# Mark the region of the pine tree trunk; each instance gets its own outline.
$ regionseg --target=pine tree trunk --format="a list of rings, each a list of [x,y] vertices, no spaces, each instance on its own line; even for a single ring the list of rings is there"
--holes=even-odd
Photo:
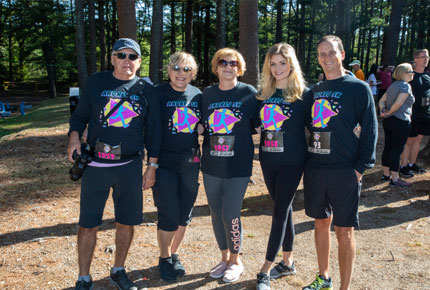
[[[217,50],[226,46],[226,4],[225,0],[217,0],[216,13],[216,48]]]
[[[78,81],[81,92],[84,88],[85,83],[88,77],[86,55],[85,29],[84,14],[84,4],[85,0],[75,0],[75,6],[76,28],[76,49],[78,72]],[[49,44],[44,49],[44,53],[49,54]],[[47,68],[48,72],[48,79],[52,72],[49,68]]]
[[[95,7],[94,0],[88,0],[88,9],[89,31],[89,75],[90,75],[96,72],[97,68],[96,63],[97,62],[96,57],[96,34],[95,13]]]
[[[390,22],[384,33],[384,37],[382,55],[382,64],[396,64],[396,55],[397,51],[398,41],[400,30],[401,19],[403,11],[403,7],[405,2],[404,0],[392,0],[392,8],[390,18]]]
[[[163,62],[162,57],[163,30],[163,0],[153,0],[153,13],[151,29],[151,39],[150,58],[149,75],[151,80],[155,84],[162,82],[162,66]]]

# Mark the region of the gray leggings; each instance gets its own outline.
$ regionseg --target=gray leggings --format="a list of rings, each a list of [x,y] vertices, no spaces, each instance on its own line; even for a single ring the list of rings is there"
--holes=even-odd
[[[211,215],[214,233],[220,250],[224,250],[228,249],[231,253],[236,254],[240,252],[243,237],[242,232],[242,227],[240,217],[243,199],[247,188],[250,177],[228,178],[220,178],[204,173],[203,174],[203,180]]]

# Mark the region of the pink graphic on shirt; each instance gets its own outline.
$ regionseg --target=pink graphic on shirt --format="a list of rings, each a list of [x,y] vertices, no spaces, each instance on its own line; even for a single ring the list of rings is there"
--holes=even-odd
[[[184,107],[181,107],[176,109],[172,117],[173,123],[178,132],[189,133],[193,133],[195,127],[199,120],[196,115],[194,111],[188,108]]]
[[[132,119],[138,115],[133,109],[130,103],[126,101],[109,117],[108,122],[108,126],[127,128]],[[115,106],[121,100],[117,99],[111,99],[106,105],[104,109],[104,116],[106,116]]]
[[[208,121],[210,128],[214,130],[212,131],[215,133],[227,134],[231,133],[235,123],[239,121],[240,121],[240,119],[236,117],[232,111],[228,109],[217,109],[209,116]]]

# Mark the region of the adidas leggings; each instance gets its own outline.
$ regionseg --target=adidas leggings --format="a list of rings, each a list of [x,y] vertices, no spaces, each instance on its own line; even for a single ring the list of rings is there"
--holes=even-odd
[[[304,165],[290,166],[272,166],[265,164],[261,164],[262,169],[265,182],[274,205],[272,216],[272,224],[266,254],[266,260],[274,262],[282,244],[283,252],[292,252],[295,233],[292,212],[293,214],[292,203],[304,169]]]
[[[243,200],[248,184],[250,177],[228,178],[222,178],[203,173],[203,179],[204,185],[212,220],[213,229],[219,249],[224,250],[228,249],[231,253],[236,254],[240,252],[243,237],[240,216]]]

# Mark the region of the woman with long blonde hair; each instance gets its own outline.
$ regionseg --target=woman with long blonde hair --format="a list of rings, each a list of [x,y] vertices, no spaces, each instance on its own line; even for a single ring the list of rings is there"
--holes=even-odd
[[[292,253],[294,237],[294,226],[292,216],[292,202],[303,172],[306,157],[305,122],[305,115],[306,109],[303,99],[303,94],[307,92],[302,72],[293,47],[286,43],[278,43],[271,47],[266,54],[258,99],[262,101],[260,107],[261,130],[260,153],[260,161],[265,182],[274,204],[272,219],[272,225],[264,264],[257,276],[257,289],[270,289],[270,279],[274,279],[282,276],[296,274]],[[270,269],[282,244],[283,253],[281,262],[270,270]]]

